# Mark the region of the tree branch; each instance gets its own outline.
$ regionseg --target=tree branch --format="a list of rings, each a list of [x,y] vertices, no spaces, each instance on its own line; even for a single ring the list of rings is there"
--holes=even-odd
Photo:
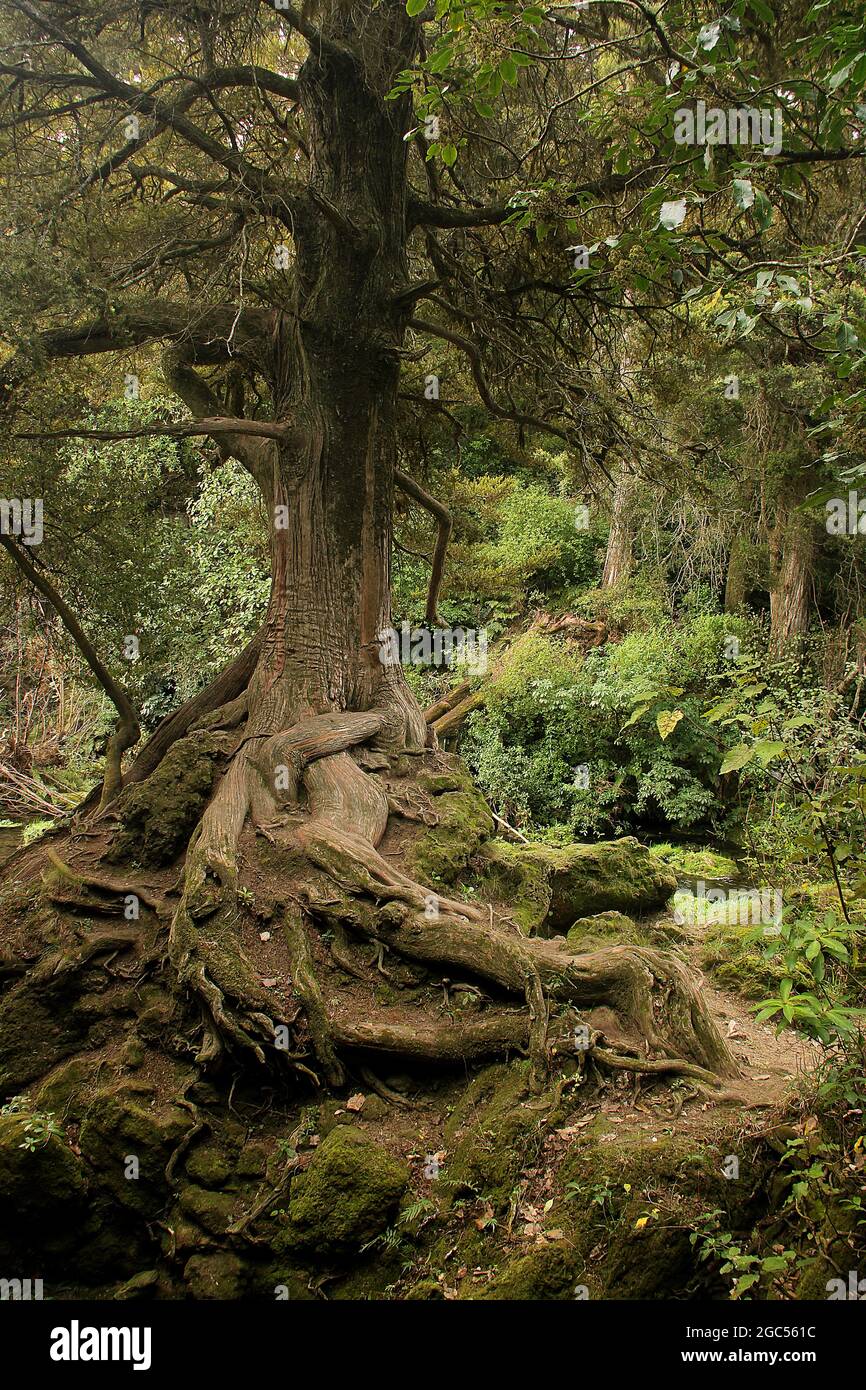
[[[108,742],[101,802],[103,807],[116,796],[122,785],[121,762],[123,753],[137,742],[140,736],[138,717],[126,691],[114,678],[101,660],[93,644],[83,630],[74,613],[44,573],[37,569],[21,547],[10,537],[0,533],[0,543],[29,581],[51,604],[102,688],[116,709],[118,717],[116,729]]]
[[[475,383],[482,401],[491,414],[503,419],[508,419],[518,424],[537,429],[547,434],[560,438],[571,446],[574,442],[566,431],[538,417],[511,410],[501,406],[494,400],[484,374],[479,349],[470,339],[440,325],[413,318],[409,320],[409,327],[450,342],[467,356]]]
[[[395,481],[400,488],[436,518],[437,526],[437,537],[434,552],[426,605],[425,620],[429,625],[441,625],[442,621],[438,612],[438,599],[443,576],[448,543],[453,524],[453,520],[450,512],[445,505],[432,496],[413,479],[400,470],[395,470]]]

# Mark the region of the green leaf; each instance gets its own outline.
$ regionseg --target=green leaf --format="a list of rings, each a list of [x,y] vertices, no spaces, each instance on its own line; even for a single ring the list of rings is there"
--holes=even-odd
[[[418,14],[426,8],[428,0],[407,0],[406,11],[409,16],[414,16]]]
[[[764,768],[774,759],[783,757],[787,751],[784,742],[772,740],[759,740],[753,747],[753,753],[760,761]]]
[[[733,196],[735,204],[738,208],[745,210],[753,206],[755,202],[755,191],[750,179],[737,179],[735,178],[733,182]]]
[[[745,743],[740,743],[728,751],[720,767],[720,774],[724,774],[742,769],[753,757],[753,747]]]
[[[633,725],[644,716],[649,708],[649,704],[643,704],[636,707],[632,712],[628,720],[621,726],[623,730]]]
[[[513,58],[509,55],[500,64],[498,69],[503,81],[512,86],[515,86],[517,82],[518,68]]]

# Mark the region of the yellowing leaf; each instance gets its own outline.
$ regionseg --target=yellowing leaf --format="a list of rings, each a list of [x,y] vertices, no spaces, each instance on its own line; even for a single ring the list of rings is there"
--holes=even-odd
[[[662,740],[665,740],[674,730],[683,717],[683,711],[679,709],[674,710],[663,710],[658,713],[656,719],[657,727]]]
[[[643,1229],[647,1224],[649,1220],[649,1216],[642,1216],[636,1221],[634,1229],[639,1230]]]

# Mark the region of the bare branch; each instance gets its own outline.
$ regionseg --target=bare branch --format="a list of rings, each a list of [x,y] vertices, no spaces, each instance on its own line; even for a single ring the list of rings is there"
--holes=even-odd
[[[34,565],[22,546],[10,537],[0,533],[0,543],[29,581],[48,601],[55,610],[105,693],[114,705],[118,715],[117,727],[108,742],[101,803],[105,805],[117,795],[122,786],[121,763],[123,753],[139,741],[140,731],[137,713],[123,686],[117,682],[101,660],[95,647],[85,633],[72,610],[45,574]]]
[[[429,625],[441,625],[441,619],[438,612],[438,601],[443,575],[448,543],[453,524],[453,520],[450,512],[445,505],[432,496],[413,479],[400,470],[395,470],[395,481],[400,488],[434,516],[437,522],[437,538],[434,552],[426,605],[425,620]]]

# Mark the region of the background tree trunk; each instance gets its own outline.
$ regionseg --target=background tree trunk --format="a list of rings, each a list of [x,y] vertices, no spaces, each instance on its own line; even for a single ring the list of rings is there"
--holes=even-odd
[[[769,536],[771,578],[770,599],[770,643],[774,653],[783,654],[808,631],[812,604],[812,576],[815,557],[815,542],[812,522],[803,514],[791,507],[781,512]]]
[[[633,479],[625,465],[621,465],[618,473],[614,492],[611,523],[606,552],[602,580],[602,588],[612,587],[631,572],[633,563],[632,534],[630,515],[630,502],[633,485]]]

